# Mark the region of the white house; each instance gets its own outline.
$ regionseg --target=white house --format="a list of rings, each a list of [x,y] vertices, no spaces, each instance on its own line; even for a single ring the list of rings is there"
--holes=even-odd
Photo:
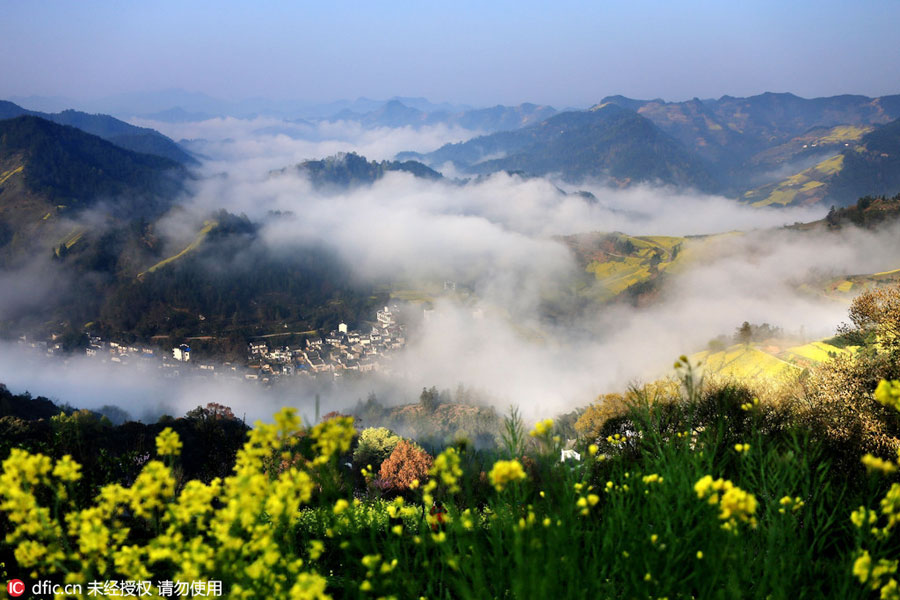
[[[190,362],[190,353],[191,351],[189,346],[183,344],[173,349],[173,358],[178,361],[185,362]]]

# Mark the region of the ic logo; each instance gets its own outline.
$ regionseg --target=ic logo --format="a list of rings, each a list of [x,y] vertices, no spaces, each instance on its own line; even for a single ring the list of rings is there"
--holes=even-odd
[[[8,582],[7,586],[7,590],[8,594],[12,597],[18,597],[23,595],[25,591],[25,585],[23,581],[17,579],[13,579]]]

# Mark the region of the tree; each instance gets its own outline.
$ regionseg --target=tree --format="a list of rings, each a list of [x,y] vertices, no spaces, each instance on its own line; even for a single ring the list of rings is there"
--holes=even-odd
[[[392,453],[402,438],[383,426],[378,428],[366,428],[360,433],[357,447],[353,453],[353,462],[356,467],[361,468],[371,465],[377,469]]]
[[[858,296],[852,302],[849,315],[854,330],[865,336],[874,333],[878,341],[886,348],[892,349],[900,346],[900,286],[869,290]]]
[[[397,445],[389,457],[382,463],[379,476],[389,489],[393,489],[397,491],[406,491],[414,480],[424,483],[433,462],[432,457],[420,447],[410,441],[402,440]]]
[[[748,344],[752,341],[753,333],[753,329],[749,322],[745,321],[736,331],[735,336],[735,340],[740,343]]]
[[[428,412],[434,412],[440,404],[440,396],[436,388],[434,386],[429,389],[424,387],[420,396],[420,403],[424,410]]]
[[[185,414],[186,418],[192,420],[210,421],[227,420],[236,420],[231,408],[214,402],[210,402],[205,407],[199,406]]]

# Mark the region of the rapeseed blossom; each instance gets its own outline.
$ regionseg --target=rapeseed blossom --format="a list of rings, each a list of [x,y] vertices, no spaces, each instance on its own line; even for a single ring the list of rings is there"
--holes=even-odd
[[[214,479],[208,484],[191,480],[177,493],[173,470],[157,459],[147,462],[130,487],[113,484],[102,487],[89,507],[77,511],[64,496],[65,486],[81,479],[81,467],[67,455],[56,462],[45,456],[14,449],[3,463],[0,475],[0,506],[11,526],[7,539],[20,566],[40,568],[42,573],[68,572],[64,580],[69,583],[100,577],[139,581],[155,579],[160,567],[173,580],[191,581],[211,577],[228,582],[230,598],[253,598],[267,595],[297,599],[325,599],[327,581],[315,572],[304,570],[304,560],[287,551],[295,542],[292,532],[301,515],[300,506],[311,499],[315,486],[309,473],[293,467],[276,473],[270,461],[295,443],[300,421],[289,411],[281,411],[274,425],[257,424],[236,458],[233,474],[224,480]],[[164,430],[156,440],[160,456],[178,455],[182,444],[174,431]],[[35,494],[41,486],[56,492],[58,516],[39,504]],[[133,526],[155,532],[142,545],[130,544]],[[324,547],[312,542],[309,557],[318,556]],[[338,450],[344,446],[339,436],[331,436]]]
[[[333,456],[348,452],[356,432],[353,423],[353,417],[339,416],[325,421],[314,426],[309,434],[315,442],[313,447],[320,453],[313,462],[318,465],[328,463]],[[277,416],[275,422],[279,422]]]
[[[500,460],[495,463],[489,474],[489,478],[492,484],[498,492],[501,492],[509,483],[526,479],[526,475],[519,460],[512,460]]]
[[[170,427],[166,427],[156,438],[156,442],[157,452],[159,456],[179,456],[182,447],[182,443],[177,433]]]
[[[888,380],[881,380],[874,393],[875,399],[882,404],[900,411],[900,380],[886,381]]]
[[[756,526],[755,514],[757,507],[757,502],[755,496],[742,490],[730,481],[721,479],[713,480],[710,475],[706,475],[695,483],[694,489],[699,499],[707,499],[708,503],[720,506],[719,518],[724,521],[722,528],[736,532],[737,521],[747,523],[752,527]]]
[[[897,471],[897,465],[893,462],[884,460],[867,453],[862,457],[861,461],[866,468],[868,472],[878,471],[885,475],[889,475]]]
[[[552,429],[554,423],[552,419],[548,418],[542,421],[538,421],[535,425],[533,430],[529,433],[533,437],[541,437],[547,435]]]
[[[780,508],[779,509],[779,513],[784,514],[789,510],[792,512],[798,512],[805,504],[799,496],[793,498],[789,496],[784,496],[779,501]]]

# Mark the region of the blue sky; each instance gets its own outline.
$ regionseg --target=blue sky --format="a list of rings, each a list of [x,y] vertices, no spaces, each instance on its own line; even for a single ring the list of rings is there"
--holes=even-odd
[[[851,93],[874,95],[900,93],[900,49],[895,30],[900,20],[900,2],[895,0],[758,2],[687,1],[501,2],[393,2],[181,1],[121,2],[43,0],[38,2],[4,2],[0,22],[0,96],[59,95],[75,98],[94,98],[126,92],[180,88],[232,100],[250,97],[320,101],[358,97],[423,96],[433,100],[485,105],[529,101],[559,106],[587,106],[610,94],[678,100],[694,97],[743,96],[769,91],[790,91],[805,97]]]

